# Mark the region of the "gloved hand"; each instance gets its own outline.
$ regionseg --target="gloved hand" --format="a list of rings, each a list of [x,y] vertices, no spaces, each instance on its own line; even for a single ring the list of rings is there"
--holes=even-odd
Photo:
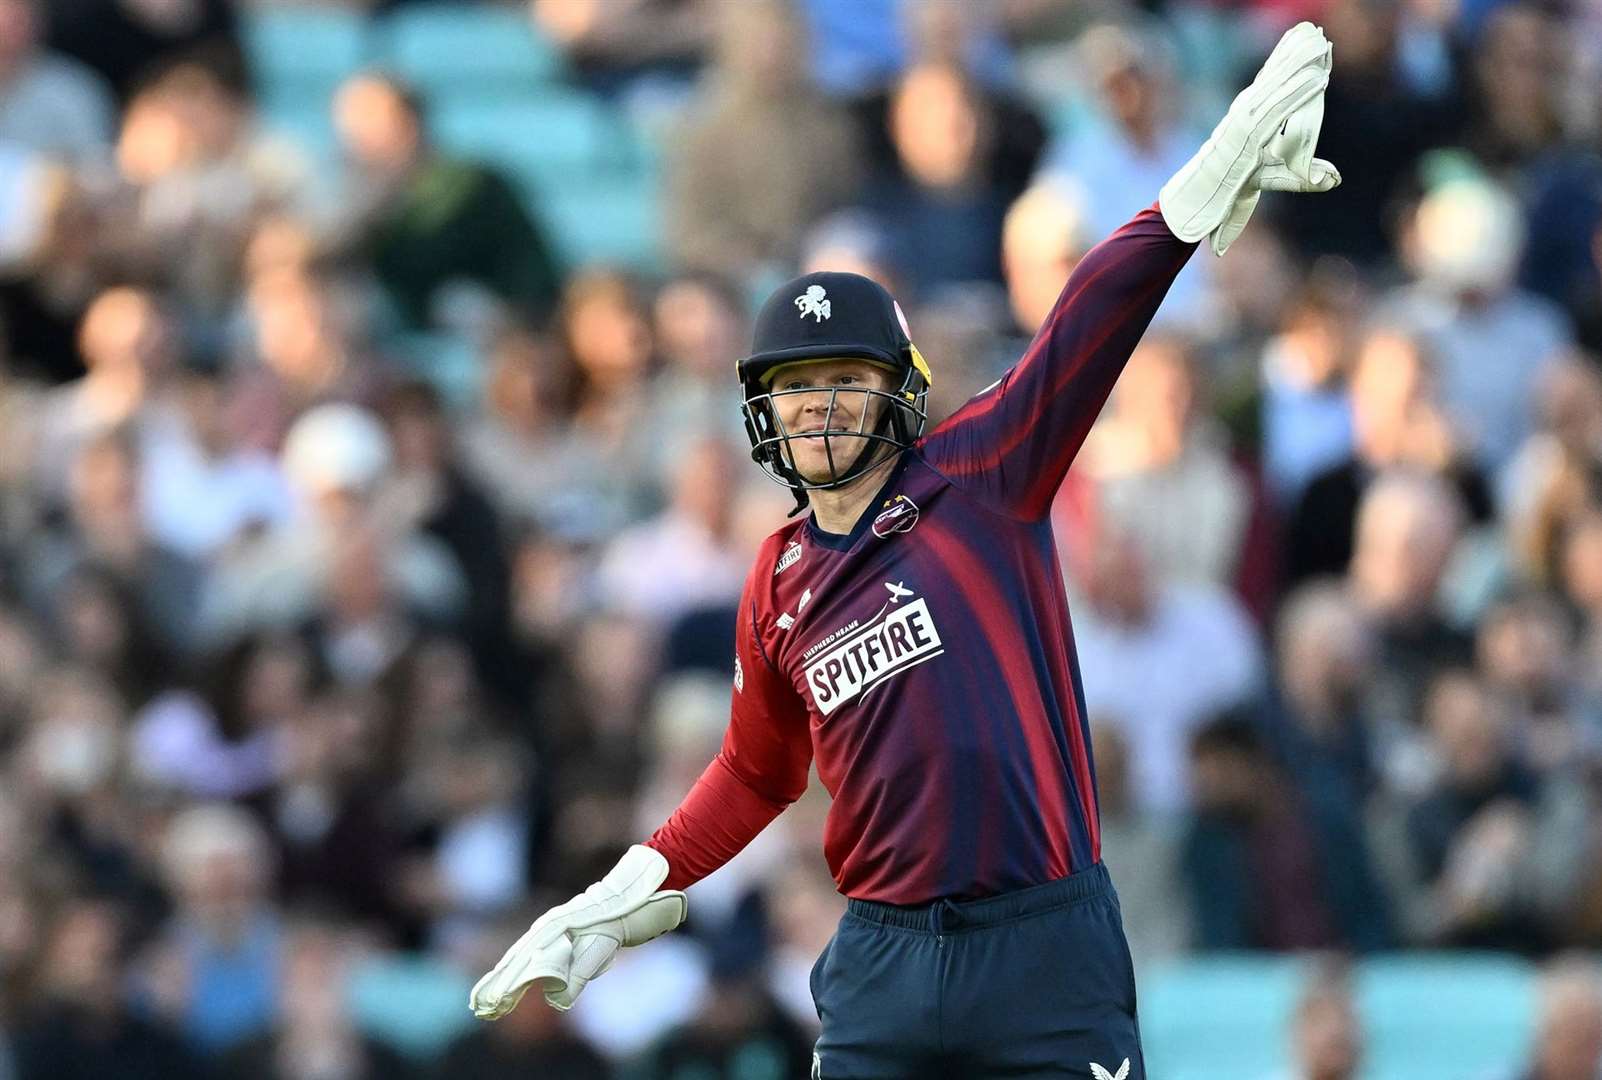
[[[642,944],[681,925],[687,912],[687,901],[682,891],[657,889],[670,872],[666,858],[648,846],[632,845],[612,870],[578,896],[540,916],[471,991],[470,1006],[480,1019],[497,1019],[513,1010],[529,987],[539,982],[549,1005],[564,1011],[571,1007],[587,983],[607,969],[619,948]]]
[[[1169,229],[1182,240],[1197,241],[1208,235],[1215,254],[1222,255],[1247,223],[1263,189],[1319,193],[1337,187],[1341,178],[1332,163],[1312,157],[1323,119],[1323,95],[1327,88],[1332,61],[1332,48],[1318,27],[1304,21],[1286,32],[1252,83],[1237,96],[1226,115],[1197,154],[1164,185],[1158,201]]]

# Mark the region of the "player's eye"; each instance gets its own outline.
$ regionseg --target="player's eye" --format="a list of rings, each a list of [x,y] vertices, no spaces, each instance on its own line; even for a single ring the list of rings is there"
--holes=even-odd
[[[799,380],[791,380],[782,385],[781,389],[788,390],[795,390],[805,388],[805,384]]]

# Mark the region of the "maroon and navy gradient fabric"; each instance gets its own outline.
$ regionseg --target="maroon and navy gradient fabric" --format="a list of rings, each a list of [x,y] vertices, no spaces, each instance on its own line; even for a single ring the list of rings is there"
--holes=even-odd
[[[1082,259],[1034,341],[1018,364],[899,458],[851,535],[824,534],[808,516],[781,529],[766,540],[745,583],[738,626],[736,686],[724,746],[673,816],[648,840],[671,864],[667,887],[684,887],[723,865],[804,791],[811,762],[834,800],[825,827],[825,857],[842,894],[896,905],[988,896],[1051,881],[1099,862],[1100,844],[1093,761],[1063,579],[1049,518],[1052,499],[1125,363],[1194,246],[1175,239],[1154,207],[1142,213]]]

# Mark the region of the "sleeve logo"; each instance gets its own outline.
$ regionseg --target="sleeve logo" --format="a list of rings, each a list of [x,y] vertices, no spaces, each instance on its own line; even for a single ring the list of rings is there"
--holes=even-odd
[[[737,692],[743,692],[744,677],[740,657],[736,654],[734,660],[734,686]]]
[[[777,563],[773,575],[776,576],[797,563],[801,559],[803,549],[799,543],[792,541],[782,554]]]

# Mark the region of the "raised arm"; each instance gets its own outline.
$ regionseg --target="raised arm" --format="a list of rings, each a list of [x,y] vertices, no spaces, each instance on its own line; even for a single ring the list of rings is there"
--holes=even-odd
[[[1197,245],[1176,239],[1155,206],[1143,212],[1088,253],[1078,264],[1025,354],[1000,380],[980,392],[923,440],[924,458],[954,482],[1015,517],[1036,521],[1046,514],[1054,495],[1123,368],[1174,279]]]
[[[954,482],[1011,515],[1033,521],[1042,518],[1123,367],[1156,312],[1171,283],[1202,238],[1210,237],[1212,250],[1221,256],[1249,219],[1261,190],[1328,191],[1340,182],[1333,166],[1314,157],[1332,58],[1329,44],[1318,28],[1304,22],[1286,33],[1250,86],[1243,90],[1202,148],[1163,187],[1158,202],[1093,249],[1076,268],[1023,358],[1001,379],[979,393],[923,441],[925,458]]]

